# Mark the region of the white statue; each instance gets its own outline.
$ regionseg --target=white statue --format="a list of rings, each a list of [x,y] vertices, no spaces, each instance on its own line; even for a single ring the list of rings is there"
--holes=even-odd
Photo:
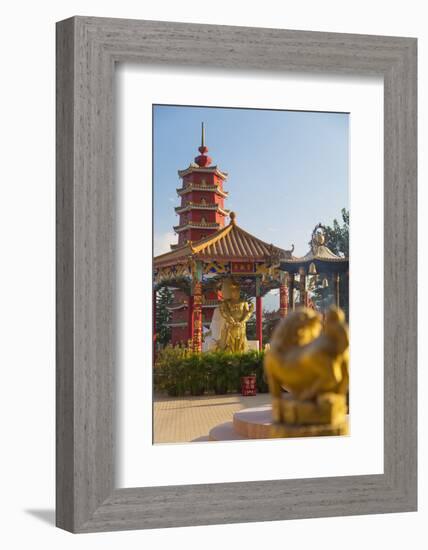
[[[220,308],[217,306],[214,311],[209,330],[204,335],[203,351],[217,351],[222,332],[225,320],[220,313]]]

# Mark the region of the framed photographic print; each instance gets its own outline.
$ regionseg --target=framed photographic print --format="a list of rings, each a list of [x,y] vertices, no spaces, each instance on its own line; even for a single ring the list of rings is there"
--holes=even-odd
[[[349,303],[348,113],[162,105],[153,105],[153,188],[155,326],[154,330],[154,443],[214,440],[236,440],[273,437],[268,376],[263,370],[264,349],[279,321],[295,311],[300,315],[306,306],[306,316],[297,322],[316,323],[316,312],[324,322],[331,305],[342,308],[345,318],[349,316]],[[185,155],[184,142],[191,151],[192,144],[185,131],[193,126],[199,132],[198,117],[203,119],[197,156],[178,174],[181,181],[177,190],[174,168]],[[229,159],[235,169],[226,173],[208,154],[206,126],[216,135],[219,153]],[[330,432],[323,423],[318,426],[295,423],[287,437]],[[329,435],[342,435],[349,430],[344,417]],[[319,217],[333,220],[336,213],[342,217],[330,227],[315,222]],[[293,243],[288,250],[282,247],[287,236]],[[180,203],[172,209],[175,191]],[[256,229],[258,237],[248,232],[249,226]],[[237,410],[233,417],[235,426],[230,419],[231,408]],[[288,82],[290,103],[292,85]],[[174,223],[174,210],[179,219]],[[232,211],[227,204],[236,205]]]
[[[57,526],[73,532],[84,532],[408,511],[416,510],[416,39],[143,21],[74,17],[57,24]]]

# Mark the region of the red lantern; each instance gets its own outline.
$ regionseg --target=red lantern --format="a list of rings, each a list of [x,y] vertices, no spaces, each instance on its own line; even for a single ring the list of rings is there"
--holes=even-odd
[[[241,394],[244,396],[255,396],[257,391],[256,384],[256,377],[255,375],[251,375],[249,376],[245,376],[241,378]]]

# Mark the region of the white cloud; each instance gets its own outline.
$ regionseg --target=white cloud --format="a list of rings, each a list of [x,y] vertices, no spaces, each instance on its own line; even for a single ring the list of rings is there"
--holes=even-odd
[[[154,255],[157,256],[164,253],[171,251],[170,244],[177,244],[177,237],[173,231],[167,231],[169,232],[154,235]]]

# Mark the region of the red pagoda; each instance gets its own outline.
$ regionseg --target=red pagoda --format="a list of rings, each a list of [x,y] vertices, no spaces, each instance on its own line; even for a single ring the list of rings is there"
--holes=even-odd
[[[180,206],[176,207],[175,211],[179,216],[179,224],[173,227],[178,236],[178,243],[170,247],[174,250],[188,243],[190,244],[205,238],[223,228],[225,224],[225,218],[229,215],[229,211],[224,208],[224,202],[228,195],[223,186],[227,178],[227,173],[222,171],[216,165],[211,165],[212,160],[208,155],[208,148],[205,143],[205,132],[204,123],[202,123],[201,138],[201,146],[197,149],[200,153],[186,169],[177,171],[183,185],[176,191],[181,200]],[[170,323],[172,344],[187,342],[189,337],[188,326],[189,319],[187,314],[189,310],[188,306],[193,297],[187,295],[184,291],[177,289],[174,293],[174,301],[171,307],[172,318]],[[206,291],[202,299],[202,321],[204,325],[209,326],[215,308],[221,295],[218,291]]]

